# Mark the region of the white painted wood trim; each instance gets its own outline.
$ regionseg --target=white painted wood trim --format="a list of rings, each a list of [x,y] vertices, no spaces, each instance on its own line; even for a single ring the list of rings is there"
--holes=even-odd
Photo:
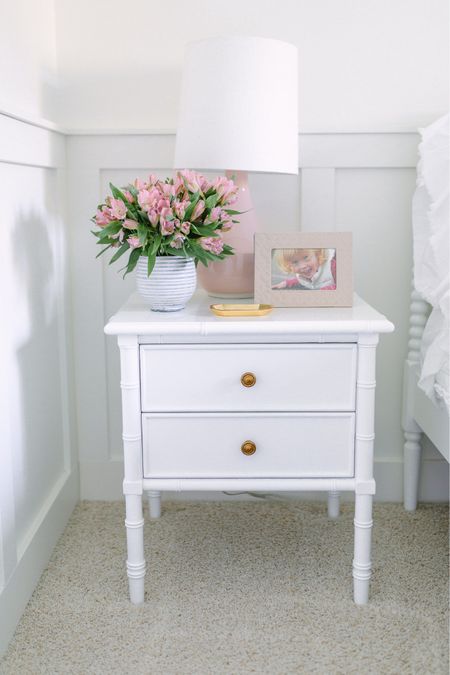
[[[415,168],[417,164],[417,149],[419,141],[419,133],[361,133],[299,134],[299,154],[298,165],[300,169],[378,168]],[[148,170],[160,168],[172,169],[175,143],[175,133],[151,132],[147,133],[132,133],[66,134],[70,150],[83,149],[83,165],[96,167],[98,171],[103,169],[124,168]]]
[[[0,477],[0,595],[0,652],[5,648],[45,566],[50,558],[54,546],[79,498],[79,477],[74,422],[73,377],[71,347],[69,260],[66,239],[65,169],[66,165],[65,138],[53,127],[28,120],[24,121],[17,115],[0,113],[0,135],[2,139],[0,150],[0,162],[11,165],[46,169],[55,173],[58,194],[56,205],[54,237],[55,262],[55,281],[57,337],[60,377],[59,391],[62,401],[62,430],[61,455],[63,459],[63,468],[53,487],[43,495],[43,502],[38,511],[33,511],[31,524],[18,542],[15,526],[15,514],[13,464],[8,436],[14,431],[6,428],[3,438],[6,445]]]
[[[16,119],[0,114],[0,138],[2,139],[0,147],[0,162],[53,169],[63,168],[65,164],[65,140],[56,132],[43,128],[20,122]]]
[[[63,134],[69,133],[61,126],[57,123],[51,120],[37,116],[28,115],[27,111],[16,108],[15,110],[11,108],[6,108],[4,109],[0,109],[0,115],[3,116],[8,117],[22,123]]]
[[[325,478],[209,478],[143,478],[143,484],[144,490],[173,491],[177,492],[192,491],[248,491],[252,492],[261,491],[266,492],[307,491],[356,491],[356,482],[354,478],[343,478],[339,479]]]
[[[54,547],[63,531],[79,497],[78,473],[73,471],[60,478],[36,518],[27,538],[26,544],[19,553],[18,563],[0,595],[0,654],[5,651],[23,612],[47,564]]]
[[[106,135],[176,135],[176,128],[140,128],[112,127],[108,128],[88,127],[60,127],[55,123],[47,120],[42,120],[43,122],[57,127],[63,130],[64,133],[71,136],[78,136],[93,135],[97,136]],[[342,135],[371,135],[375,134],[384,135],[397,135],[404,134],[411,135],[418,134],[418,128],[408,127],[396,127],[379,127],[371,129],[366,128],[356,129],[349,128],[347,129],[334,128],[330,129],[298,129],[299,136],[314,136],[319,135],[323,136]],[[13,116],[21,119],[20,114],[17,115],[3,110],[3,114]],[[28,121],[32,124],[33,118],[24,116],[22,121]]]

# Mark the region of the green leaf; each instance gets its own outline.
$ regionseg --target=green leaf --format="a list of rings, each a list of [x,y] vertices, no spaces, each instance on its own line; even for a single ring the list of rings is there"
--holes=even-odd
[[[128,200],[120,189],[116,187],[111,183],[108,183],[114,198],[119,199],[120,199],[126,203],[124,204],[129,204]]]
[[[152,243],[151,247],[149,251],[149,255],[156,255],[161,244],[162,240],[162,235],[158,233]]]
[[[193,196],[193,198],[190,204],[187,208],[185,212],[184,219],[185,221],[189,221],[192,214],[194,210],[196,205],[200,198],[200,192],[196,192]]]
[[[122,227],[122,221],[114,220],[116,221],[111,221],[106,227],[102,228],[102,233],[109,235],[117,234],[120,230]]]
[[[132,195],[135,199],[136,199],[138,195],[138,191],[136,187],[135,189],[135,186],[131,184],[130,183],[127,187],[127,189]]]
[[[110,248],[111,248],[112,244],[110,244],[107,246],[99,252],[96,256],[96,258],[98,258]]]
[[[193,255],[195,259],[200,261],[204,265],[207,267],[208,263],[208,260],[214,260],[214,257],[208,257],[212,255],[207,252],[198,244],[194,241],[190,240],[189,243],[189,248]]]
[[[219,199],[219,195],[217,193],[211,195],[206,199],[205,204],[206,209],[211,209],[215,207]]]
[[[148,256],[147,273],[148,276],[150,276],[154,268],[156,260],[156,255],[153,254]]]
[[[239,211],[231,209],[224,209],[225,212],[229,215],[239,215],[245,213],[246,213],[250,210],[244,211]]]
[[[130,247],[127,241],[125,241],[114,255],[109,262],[109,264],[112,264],[124,254],[126,250],[128,250]]]
[[[181,248],[173,248],[169,246],[166,251],[166,255],[169,255],[184,258],[189,257],[193,257],[192,254],[188,253],[188,252],[184,246]]]
[[[201,236],[211,236],[215,237],[219,236],[219,235],[215,228],[210,226],[211,225],[197,225],[191,224],[191,228],[193,231]]]
[[[139,240],[142,246],[145,246],[147,240],[148,234],[148,228],[144,225],[138,223],[137,230]]]
[[[123,276],[124,277],[128,274],[132,272],[136,266],[139,258],[141,254],[141,250],[139,249],[133,249],[130,255],[126,269],[126,270]]]

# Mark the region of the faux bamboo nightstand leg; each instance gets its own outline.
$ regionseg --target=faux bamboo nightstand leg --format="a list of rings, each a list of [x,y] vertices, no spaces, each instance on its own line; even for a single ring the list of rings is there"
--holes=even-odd
[[[355,498],[353,577],[354,583],[354,600],[356,604],[364,604],[368,603],[371,571],[372,502],[374,489],[370,491],[365,490],[364,485],[373,482],[373,467],[374,431],[376,347],[378,342],[378,334],[366,334],[358,339],[358,359],[356,391],[356,423],[355,446],[355,478],[357,482]]]
[[[142,451],[140,409],[139,348],[137,337],[133,335],[120,335],[118,339],[121,363],[122,416],[123,422],[124,474],[123,490],[125,497],[126,508],[127,560],[126,564],[129,583],[130,600],[134,604],[140,604],[144,602],[144,580],[146,569],[144,554],[144,522],[142,504]]]
[[[161,492],[152,490],[148,490],[147,493],[149,513],[150,518],[155,519],[159,518],[161,515]]]
[[[130,601],[134,604],[142,604],[144,601],[144,579],[146,570],[146,566],[144,556],[144,542],[143,535],[144,523],[142,507],[142,499],[141,495],[126,495],[126,518],[125,522],[127,538],[127,547],[128,555],[126,565],[129,585]]]
[[[331,519],[335,519],[339,518],[340,512],[340,493],[337,491],[328,491],[328,517]]]
[[[369,598],[369,586],[371,575],[371,539],[373,522],[372,519],[372,507],[373,495],[361,495],[355,494],[354,544],[353,576],[354,586],[354,602],[359,605],[366,604]]]

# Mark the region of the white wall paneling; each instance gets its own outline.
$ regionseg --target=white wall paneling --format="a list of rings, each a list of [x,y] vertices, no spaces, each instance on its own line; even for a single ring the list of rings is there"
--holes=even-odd
[[[378,363],[376,460],[375,471],[379,479],[378,499],[400,501],[402,497],[402,478],[401,390],[402,364],[406,351],[411,259],[411,230],[410,207],[415,181],[416,154],[418,139],[417,134],[301,134],[299,156],[300,176],[251,175],[251,184],[255,208],[265,231],[314,230],[349,230],[353,232],[355,253],[354,272],[356,290],[395,323],[397,332],[380,340]],[[109,181],[119,185],[150,172],[163,176],[171,174],[174,143],[174,134],[117,134],[72,135],[68,138],[69,200],[71,247],[74,252],[74,319],[81,485],[82,497],[93,499],[120,499],[122,474],[121,419],[119,393],[119,355],[116,342],[103,336],[103,325],[134,288],[134,278],[123,279],[116,265],[109,267],[107,255],[95,261],[95,241],[89,230],[89,220],[100,200],[107,194]],[[448,486],[442,475],[442,466],[433,449],[428,449],[422,492],[424,500],[445,499]]]
[[[65,138],[60,134],[0,115],[0,182],[2,197],[2,245],[0,255],[0,281],[2,290],[2,322],[0,358],[1,384],[0,426],[2,433],[0,487],[0,653],[6,645],[25,606],[78,499],[79,491],[72,395],[70,382],[72,374],[70,336],[69,268],[65,211]]]

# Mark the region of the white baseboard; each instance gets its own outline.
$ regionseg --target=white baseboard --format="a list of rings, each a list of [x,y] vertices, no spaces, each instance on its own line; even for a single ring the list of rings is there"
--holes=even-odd
[[[99,462],[80,461],[80,475],[81,499],[113,501],[122,499],[123,462],[119,460]],[[448,502],[449,496],[449,483],[448,464],[443,460],[425,458],[422,464],[420,493],[419,497],[421,501],[430,502]],[[376,461],[374,470],[377,486],[376,501],[387,502],[403,502],[403,462],[399,460],[390,460],[382,459]],[[230,498],[222,493],[202,492],[168,492],[164,495],[166,499],[201,500],[222,500]],[[323,499],[323,495],[314,493],[302,493],[302,499]],[[246,497],[242,494],[241,499]]]
[[[66,525],[73,510],[79,499],[79,479],[76,470],[62,477],[38,515],[34,525],[31,530],[25,546],[20,553],[20,558],[14,571],[0,594],[0,655],[5,651],[26,606],[46,566],[56,544]]]

